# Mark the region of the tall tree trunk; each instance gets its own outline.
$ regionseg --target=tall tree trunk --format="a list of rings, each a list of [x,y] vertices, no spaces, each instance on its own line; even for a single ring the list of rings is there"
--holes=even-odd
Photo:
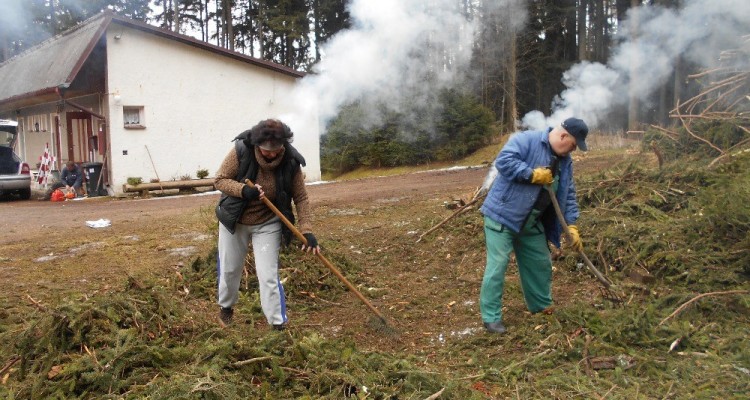
[[[203,7],[206,5],[203,1],[207,2],[207,0],[203,0],[199,1],[199,22],[201,30],[201,39],[202,41],[207,42],[208,41],[206,31],[206,27],[204,15],[204,9],[206,10],[208,9]]]
[[[607,23],[604,11],[604,0],[594,1],[594,20],[593,24],[594,28],[595,51],[594,56],[595,61],[606,62],[604,51],[606,44],[606,25]]]
[[[233,0],[223,0],[222,12],[223,22],[226,43],[226,47],[230,50],[234,52],[235,46],[232,11],[233,5]]]
[[[180,0],[172,0],[174,1],[173,6],[173,22],[174,32],[176,33],[180,33],[180,25],[179,8]]]
[[[676,107],[680,103],[681,99],[684,79],[684,63],[681,57],[678,56],[675,61],[674,70],[674,76],[673,99],[672,108]]]
[[[249,46],[250,52],[249,53],[251,57],[255,57],[255,39],[253,33],[256,25],[255,20],[255,9],[251,0],[247,7],[245,20],[247,21],[248,27],[248,36]]]
[[[565,34],[565,38],[564,57],[566,61],[574,62],[578,59],[577,40],[577,30],[576,23],[577,15],[576,0],[565,0],[564,4],[565,22],[564,21],[565,26],[564,30]]]
[[[587,8],[588,0],[578,0],[577,18],[578,28],[578,59],[581,61],[589,59],[588,54],[587,48],[588,44],[587,25]]]
[[[668,101],[668,85],[666,83],[660,86],[659,93],[659,99],[658,106],[656,111],[657,115],[653,116],[653,119],[663,126],[667,123],[666,117],[669,111],[667,103]]]
[[[258,32],[259,54],[259,58],[264,59],[266,58],[265,38],[264,39],[265,34],[264,32],[265,26],[264,21],[265,15],[264,8],[264,4],[260,3],[258,5],[258,19],[257,28]]]
[[[322,28],[320,20],[321,16],[320,9],[320,0],[314,0],[313,3],[314,32],[315,44],[315,61],[318,62],[321,60],[320,49],[320,45],[321,37],[320,32]]]
[[[511,29],[509,40],[509,54],[507,58],[507,78],[506,85],[507,101],[506,103],[508,112],[505,119],[510,129],[515,131],[516,122],[518,118],[517,91],[517,33],[515,29]]]
[[[640,102],[635,93],[631,90],[629,97],[628,118],[628,130],[637,130],[638,127]],[[630,20],[631,28],[634,36],[638,36],[638,22],[634,15],[630,15]],[[631,84],[637,80],[636,72],[634,68],[631,68],[630,75],[630,80]],[[635,8],[640,5],[640,0],[631,0],[631,7]],[[638,65],[638,60],[634,60],[633,65]]]
[[[220,16],[220,1],[216,0],[215,9],[215,16],[217,32],[216,34],[217,40],[217,46],[222,47],[226,47],[223,45],[225,36],[222,20]]]
[[[162,27],[171,31],[173,27],[173,18],[170,18],[170,16],[173,12],[173,0],[164,0],[163,5],[163,18]]]

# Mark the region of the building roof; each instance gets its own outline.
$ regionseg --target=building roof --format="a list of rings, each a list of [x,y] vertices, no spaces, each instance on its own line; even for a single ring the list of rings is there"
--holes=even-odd
[[[295,77],[303,77],[304,73],[273,62],[259,59],[242,54],[141,22],[118,16],[110,11],[105,11],[59,35],[49,39],[0,64],[0,105],[11,103],[34,97],[48,97],[57,93],[59,88],[67,88],[73,81],[97,43],[112,23],[118,24],[206,50],[221,56],[225,56],[263,68]]]

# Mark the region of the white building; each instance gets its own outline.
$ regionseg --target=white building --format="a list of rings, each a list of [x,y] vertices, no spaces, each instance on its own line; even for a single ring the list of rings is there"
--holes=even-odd
[[[262,119],[293,115],[294,145],[306,159],[305,175],[308,181],[320,180],[319,127],[316,115],[296,115],[291,93],[296,83],[304,74],[281,65],[247,56],[143,23],[105,12],[0,64],[0,118],[18,120],[20,133],[15,151],[34,168],[47,145],[57,159],[56,170],[69,160],[81,163],[98,162],[103,164],[103,182],[118,194],[129,177],[139,177],[146,183],[158,177],[161,181],[179,180],[186,175],[195,178],[197,170],[206,169],[212,177],[225,156],[234,147],[230,140]]]

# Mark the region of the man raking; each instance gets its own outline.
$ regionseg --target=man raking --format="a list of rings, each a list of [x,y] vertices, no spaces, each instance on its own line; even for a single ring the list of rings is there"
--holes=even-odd
[[[548,241],[559,247],[562,229],[551,203],[551,198],[544,186],[549,184],[559,200],[560,208],[571,233],[573,247],[580,251],[583,247],[575,223],[579,215],[574,182],[571,153],[577,149],[588,150],[585,141],[589,129],[581,119],[568,118],[559,126],[541,131],[525,131],[512,135],[495,160],[494,165],[498,174],[481,208],[484,218],[487,254],[486,266],[480,294],[480,311],[485,328],[491,333],[504,333],[506,329],[502,320],[502,298],[506,272],[511,252],[515,252],[525,302],[530,312],[536,313],[550,310],[552,303],[551,289],[552,263]]]

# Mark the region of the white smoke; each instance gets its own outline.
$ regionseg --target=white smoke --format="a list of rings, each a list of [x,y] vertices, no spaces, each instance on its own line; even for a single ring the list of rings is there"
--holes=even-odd
[[[352,102],[365,99],[370,103],[387,106],[392,111],[400,111],[405,104],[437,104],[437,91],[454,83],[458,75],[465,72],[471,59],[471,51],[475,38],[476,21],[466,17],[455,0],[352,0],[349,6],[352,28],[338,33],[323,48],[323,57],[313,73],[303,79],[298,86],[293,106],[302,114],[317,113],[323,124],[336,116],[342,107]],[[493,7],[516,5],[522,0],[501,0],[493,2]],[[294,130],[295,114],[283,117]],[[380,117],[374,109],[369,120],[376,123]],[[431,77],[429,84],[423,81],[426,74]]]
[[[44,26],[34,21],[34,5],[26,0],[0,0],[0,22],[3,38],[9,46],[1,50],[5,53],[1,55],[9,58],[25,49],[42,41],[51,36]],[[1,56],[0,60],[3,61]]]
[[[584,62],[577,64],[564,74],[563,81],[567,88],[553,101],[553,113],[546,119],[540,111],[533,111],[523,117],[522,125],[534,129],[557,125],[567,117],[574,116],[584,119],[592,127],[600,126],[613,108],[627,103],[631,94],[641,101],[648,101],[649,96],[669,79],[679,57],[683,57],[699,67],[708,68],[716,65],[720,50],[739,46],[741,36],[750,33],[750,0],[686,0],[682,9],[667,9],[660,6],[642,6],[631,10],[625,23],[618,33],[618,41],[607,64]]]

